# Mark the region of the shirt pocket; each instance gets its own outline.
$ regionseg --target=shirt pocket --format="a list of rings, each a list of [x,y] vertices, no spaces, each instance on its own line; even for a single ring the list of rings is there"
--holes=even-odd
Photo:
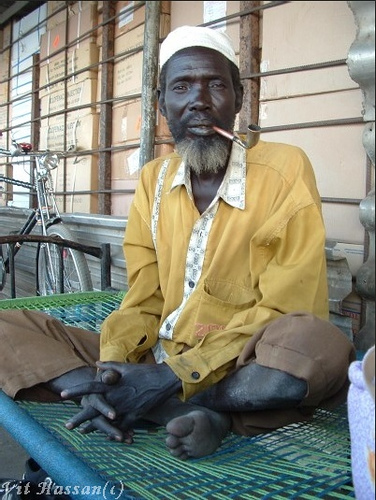
[[[251,307],[256,303],[253,292],[247,287],[232,283],[220,281],[206,280],[198,295],[197,307],[193,316],[194,318],[192,326],[192,341],[198,341],[211,331],[216,330],[224,330],[231,319],[238,313]]]

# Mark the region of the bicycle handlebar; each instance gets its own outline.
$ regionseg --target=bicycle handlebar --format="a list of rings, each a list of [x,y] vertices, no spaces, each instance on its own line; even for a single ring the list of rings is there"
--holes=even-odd
[[[56,155],[63,158],[67,153],[73,151],[70,146],[66,152],[60,151],[53,151],[49,150],[39,151],[34,151],[32,144],[24,142],[18,142],[14,139],[12,139],[12,146],[9,150],[4,148],[0,148],[0,155],[9,156],[13,157],[16,156],[24,156],[41,157],[49,155]],[[2,136],[2,132],[0,129],[0,137]]]
[[[65,154],[61,152],[42,151],[40,152],[24,152],[17,150],[15,152],[1,148],[0,149],[0,155],[2,154],[8,157],[18,157],[18,158],[22,156],[31,157],[37,158],[37,161],[40,166],[45,168],[48,170],[54,170],[58,165],[60,160]]]
[[[11,157],[24,156],[39,157],[56,155],[60,157],[62,157],[66,155],[68,151],[67,152],[57,151],[46,150],[42,151],[35,151],[31,150],[29,151],[25,151],[21,149],[16,148],[7,150],[8,149],[2,148],[0,146],[0,155],[9,156]]]

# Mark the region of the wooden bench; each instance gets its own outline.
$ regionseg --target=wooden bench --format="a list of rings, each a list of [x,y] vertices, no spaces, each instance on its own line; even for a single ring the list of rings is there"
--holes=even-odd
[[[74,402],[49,403],[15,402],[0,390],[0,423],[12,436],[71,497],[77,499],[104,499],[111,498],[152,500],[235,499],[345,499],[354,498],[351,469],[350,442],[346,404],[333,411],[318,409],[311,422],[290,425],[268,434],[252,437],[243,437],[230,434],[216,452],[208,457],[183,462],[172,457],[164,447],[165,432],[164,428],[144,427],[135,429],[135,442],[131,446],[108,441],[102,433],[83,435],[76,431],[69,431],[63,426],[67,419],[78,410]],[[125,292],[103,291],[8,300],[0,301],[0,309],[31,309],[42,310],[58,318],[65,323],[98,331],[104,318],[119,305]]]

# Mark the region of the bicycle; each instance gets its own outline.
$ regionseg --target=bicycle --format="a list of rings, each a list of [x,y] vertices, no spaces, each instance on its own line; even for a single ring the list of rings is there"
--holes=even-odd
[[[23,157],[32,164],[31,173],[31,182],[27,182],[2,175],[0,175],[0,182],[27,188],[36,196],[36,207],[32,208],[29,216],[20,230],[11,234],[22,235],[29,235],[37,225],[42,236],[56,237],[75,242],[76,240],[71,231],[63,222],[56,201],[51,172],[58,167],[60,160],[65,154],[61,152],[41,151],[33,151],[32,145],[28,143],[18,143],[12,137],[12,147],[8,150],[0,147],[0,155],[11,158]],[[88,291],[93,290],[91,275],[85,255],[82,251],[43,241],[37,244],[36,257],[36,285],[37,295],[50,295],[63,292],[68,293]],[[22,247],[22,242],[18,241],[11,250],[9,244],[0,245],[0,291],[4,288],[6,281],[6,276],[10,271],[10,251],[13,250],[13,258]]]

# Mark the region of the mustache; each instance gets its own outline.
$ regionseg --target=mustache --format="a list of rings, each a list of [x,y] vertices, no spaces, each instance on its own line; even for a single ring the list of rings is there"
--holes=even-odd
[[[183,116],[178,120],[174,120],[168,121],[168,126],[176,144],[180,143],[186,139],[189,127],[202,124],[209,126],[216,126],[225,130],[232,130],[233,125],[233,121],[225,120],[220,120],[211,114],[210,111],[195,111]],[[220,141],[228,145],[229,140],[216,133],[212,136],[198,137],[194,138],[195,142],[203,142],[207,144]]]
[[[213,125],[220,126],[217,119],[209,114],[210,113],[199,112],[201,113],[193,113],[185,117],[181,120],[180,124],[183,128],[187,127],[193,123],[198,123],[202,122],[205,123],[209,123]]]

